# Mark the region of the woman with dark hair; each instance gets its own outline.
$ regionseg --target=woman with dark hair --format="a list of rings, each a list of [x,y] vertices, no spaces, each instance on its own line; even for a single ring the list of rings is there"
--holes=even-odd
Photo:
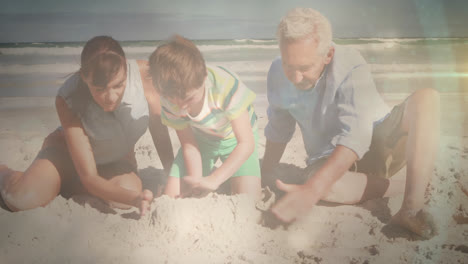
[[[35,160],[24,173],[11,170],[5,166],[0,166],[0,185],[1,195],[7,207],[13,211],[25,210],[47,205],[61,192],[74,193],[85,191],[108,202],[112,206],[120,208],[139,207],[143,216],[153,198],[152,191],[142,189],[142,182],[138,176],[134,148],[137,141],[149,127],[155,145],[165,170],[169,169],[173,161],[173,152],[167,128],[161,122],[159,96],[153,86],[148,74],[148,61],[126,60],[123,49],[117,41],[108,36],[97,36],[87,42],[81,54],[81,67],[79,71],[68,78],[60,89],[56,98],[56,107],[61,126],[46,138],[40,151]]]

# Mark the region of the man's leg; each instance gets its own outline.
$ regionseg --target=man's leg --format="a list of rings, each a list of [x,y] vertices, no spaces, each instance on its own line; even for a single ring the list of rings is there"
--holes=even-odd
[[[328,194],[322,200],[329,202],[344,204],[357,204],[364,201],[374,199],[386,197],[392,197],[403,193],[405,185],[405,182],[400,179],[393,179],[395,178],[388,179],[369,176],[363,173],[348,171],[334,184]]]
[[[322,200],[329,202],[344,204],[357,204],[367,200],[386,197],[391,197],[396,195],[403,194],[405,186],[405,181],[396,177],[388,179],[382,177],[378,177],[364,173],[351,170],[347,172],[337,181],[333,185],[329,192]],[[306,171],[307,177],[312,177],[319,168],[325,163],[327,158],[323,158],[307,168]]]
[[[433,172],[440,132],[440,101],[438,92],[432,89],[423,89],[416,92],[409,97],[404,113],[401,127],[403,131],[408,133],[408,137],[406,147],[407,171],[406,184],[404,198],[401,209],[392,219],[393,222],[401,225],[422,236],[427,237],[433,236],[435,232],[430,215],[420,210],[424,207],[425,198],[424,195]]]

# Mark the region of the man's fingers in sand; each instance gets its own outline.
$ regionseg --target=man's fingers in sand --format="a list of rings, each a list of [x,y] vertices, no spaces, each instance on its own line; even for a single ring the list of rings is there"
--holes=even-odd
[[[289,196],[290,195],[286,195],[278,201],[271,209],[271,211],[275,217],[279,220],[284,223],[290,223],[296,220],[297,212],[296,207],[292,204],[290,203],[292,202]]]

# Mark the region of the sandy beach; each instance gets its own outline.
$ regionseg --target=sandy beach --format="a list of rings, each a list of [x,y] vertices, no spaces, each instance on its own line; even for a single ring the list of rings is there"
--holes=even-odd
[[[426,209],[434,215],[440,233],[433,238],[424,241],[399,228],[387,225],[390,218],[401,205],[402,197],[375,200],[354,206],[320,204],[305,218],[287,227],[270,225],[271,219],[261,210],[268,208],[271,197],[265,197],[266,202],[254,203],[245,196],[228,196],[221,194],[213,194],[201,199],[172,199],[166,196],[159,197],[154,200],[151,213],[139,220],[136,208],[128,211],[110,209],[101,200],[87,196],[76,196],[69,199],[59,196],[48,206],[15,214],[0,208],[0,263],[468,263],[468,124],[467,120],[468,94],[460,93],[442,93],[441,141],[435,171],[427,193]],[[0,164],[6,164],[15,170],[25,170],[34,158],[42,143],[43,138],[59,124],[52,97],[1,97],[0,102]],[[153,190],[164,181],[162,168],[148,131],[139,141],[135,149],[141,177],[145,187]],[[277,173],[279,177],[288,182],[298,181],[305,164],[305,154],[299,129],[288,146]],[[264,95],[259,95],[255,103],[256,111],[259,118],[260,140],[259,155],[263,156],[265,140],[263,130],[267,121],[266,112],[267,102]],[[389,93],[381,95],[390,106],[404,99],[408,94]],[[175,132],[170,131],[175,151],[179,147]]]

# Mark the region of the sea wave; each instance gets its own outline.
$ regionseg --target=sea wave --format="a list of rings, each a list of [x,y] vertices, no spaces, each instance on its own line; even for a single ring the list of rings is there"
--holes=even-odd
[[[374,73],[397,72],[455,72],[461,69],[468,70],[468,64],[456,64],[458,65],[450,64],[398,64],[370,64],[371,71]]]
[[[373,77],[377,79],[398,79],[421,78],[468,78],[468,72],[389,72],[387,73],[377,73],[373,74]]]
[[[452,64],[369,64],[371,72],[375,74],[382,73],[387,73],[391,72],[396,73],[408,73],[408,74],[420,72],[434,73],[438,72],[457,73],[468,71],[468,64],[460,64],[456,65]],[[30,65],[16,64],[10,65],[0,64],[0,74],[5,74],[12,75],[34,73],[71,73],[77,71],[80,66],[76,63],[55,63],[51,64],[38,64]],[[217,66],[223,66],[236,73],[262,72],[267,73],[272,62],[269,60],[249,61],[217,61],[213,62],[207,61],[207,64]]]
[[[20,64],[8,65],[4,65],[0,64],[0,74],[13,75],[27,74],[36,73],[71,73],[76,72],[79,68],[79,64],[65,64],[56,63],[52,64],[44,64],[24,65]],[[256,72],[260,71],[265,72],[270,68],[271,61],[218,61],[211,63],[209,60],[207,63],[211,65],[218,66],[222,66],[227,68],[232,71],[237,73],[246,72]]]
[[[37,73],[71,73],[75,72],[79,70],[79,65],[75,64],[45,64],[25,65],[21,65],[18,64],[14,65],[0,65],[0,74],[11,75],[17,75]]]
[[[48,55],[52,56],[69,55],[78,55],[82,52],[82,47],[27,47],[23,48],[0,48],[0,53],[6,55]],[[230,50],[253,49],[276,49],[279,47],[276,45],[201,45],[197,47],[203,52],[218,51]],[[158,46],[145,46],[143,47],[123,47],[126,54],[132,54],[145,53],[149,54],[153,52]]]

